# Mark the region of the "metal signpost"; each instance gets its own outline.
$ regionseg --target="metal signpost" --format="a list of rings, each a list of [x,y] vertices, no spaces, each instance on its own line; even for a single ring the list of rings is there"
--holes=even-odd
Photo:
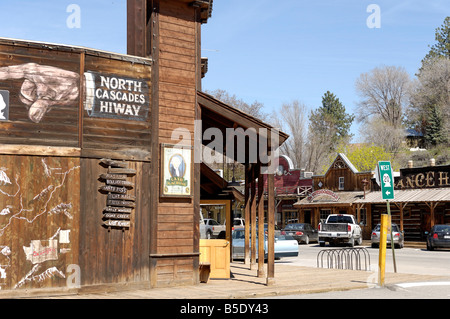
[[[392,227],[392,223],[389,200],[394,200],[394,180],[393,176],[391,163],[388,161],[379,161],[377,171],[378,174],[377,181],[379,181],[380,186],[383,200],[386,200],[387,204],[388,219],[388,223],[391,225],[390,230],[391,245],[393,257],[394,272],[396,273],[397,271],[395,256],[394,240],[393,236]],[[380,266],[380,286],[384,285],[384,268],[385,258],[386,236],[383,242],[380,237],[380,260],[379,258]],[[387,225],[383,225],[383,218],[382,220],[380,236],[385,226]],[[384,258],[382,258],[382,251],[384,254]],[[383,270],[383,274],[381,274],[381,270]]]

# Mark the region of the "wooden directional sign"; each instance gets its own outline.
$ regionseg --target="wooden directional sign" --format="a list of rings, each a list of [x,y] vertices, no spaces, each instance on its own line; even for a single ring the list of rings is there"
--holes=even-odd
[[[108,227],[116,227],[129,228],[131,223],[130,221],[118,220],[106,220],[105,222],[104,220],[104,225]]]
[[[114,193],[125,194],[127,193],[127,188],[123,187],[119,187],[108,185],[103,185],[105,186],[101,186],[99,189],[106,192],[110,192]]]
[[[129,165],[125,162],[121,161],[117,161],[109,159],[104,158],[99,161],[107,166],[123,168],[127,168],[128,166]]]
[[[106,184],[115,186],[130,187],[130,188],[133,187],[134,184],[131,182],[124,180],[107,179],[106,182]]]
[[[128,201],[114,200],[107,200],[107,205],[110,206],[121,207],[125,207],[134,208],[136,203]]]
[[[120,168],[111,168],[108,170],[108,174],[117,174],[130,175],[134,175],[136,174],[136,170],[132,169]]]
[[[108,199],[113,200],[124,200],[135,201],[136,199],[136,197],[132,195],[124,194],[108,194]]]
[[[105,219],[109,219],[124,220],[130,220],[130,215],[128,214],[110,213],[105,213],[104,216]]]
[[[109,213],[124,213],[131,214],[132,212],[132,208],[122,207],[106,207],[105,209],[104,207],[104,212]]]
[[[107,198],[107,206],[103,211],[103,225],[109,228],[113,227],[124,228],[129,228],[132,210],[135,206],[136,196],[127,194],[128,189],[133,188],[134,183],[127,180],[128,175],[136,175],[136,170],[132,169],[128,169],[128,164],[124,161],[117,161],[105,158],[100,160],[100,163],[104,166],[108,166],[108,172],[100,175],[100,179],[104,181],[106,185],[100,187],[100,190],[108,193]]]
[[[391,163],[387,161],[380,161],[379,163],[378,161],[379,177],[382,195],[383,200],[390,200],[394,199],[394,182]]]
[[[103,180],[126,180],[127,178],[127,176],[126,175],[114,174],[101,174],[100,177]]]

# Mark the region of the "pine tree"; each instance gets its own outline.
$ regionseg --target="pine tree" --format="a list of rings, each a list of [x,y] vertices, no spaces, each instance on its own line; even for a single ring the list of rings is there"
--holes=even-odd
[[[443,131],[443,119],[441,114],[437,106],[433,105],[430,108],[428,116],[428,124],[425,129],[425,134],[424,136],[426,143],[435,146],[442,143],[445,143],[446,141],[445,135]]]
[[[450,16],[446,17],[442,25],[436,29],[435,36],[436,43],[429,48],[431,48],[429,52],[422,61],[422,68],[426,64],[433,61],[434,59],[443,57],[444,58],[450,58]]]
[[[322,99],[322,106],[318,108],[316,112],[316,116],[317,116],[329,125],[331,125],[335,133],[333,138],[333,142],[337,144],[341,139],[351,138],[350,129],[355,116],[347,113],[345,107],[335,95],[328,90],[324,95]]]

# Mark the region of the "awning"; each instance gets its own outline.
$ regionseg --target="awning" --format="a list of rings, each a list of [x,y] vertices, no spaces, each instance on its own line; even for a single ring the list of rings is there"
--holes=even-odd
[[[394,193],[395,198],[389,202],[393,203],[418,202],[450,202],[450,188],[434,188],[432,189],[424,189],[402,190],[395,190]],[[366,198],[361,198],[354,202],[358,204],[365,203],[386,203],[386,200],[383,200],[381,191],[366,193]]]
[[[294,207],[299,208],[324,207],[331,207],[344,206],[346,207],[351,206],[359,200],[364,197],[364,192],[360,191],[355,191],[351,192],[338,192],[334,193],[338,196],[338,199],[331,198],[330,196],[325,194],[314,197],[311,201],[308,197],[304,198],[293,205]]]

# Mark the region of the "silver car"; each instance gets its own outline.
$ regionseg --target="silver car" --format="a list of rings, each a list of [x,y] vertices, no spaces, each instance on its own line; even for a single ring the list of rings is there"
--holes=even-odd
[[[392,232],[394,239],[394,244],[396,248],[403,248],[404,246],[404,235],[402,231],[401,232],[397,224],[392,223]],[[381,225],[379,224],[372,230],[371,239],[371,248],[375,248],[379,247],[380,239],[380,231]],[[387,237],[387,244],[390,245],[391,243],[391,233],[388,228]]]

